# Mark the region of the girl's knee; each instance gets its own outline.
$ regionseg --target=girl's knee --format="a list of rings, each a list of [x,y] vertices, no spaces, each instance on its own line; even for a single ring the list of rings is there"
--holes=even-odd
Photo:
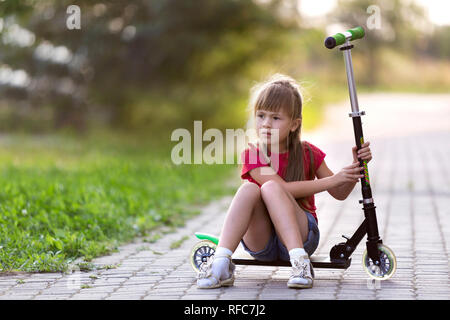
[[[250,182],[244,182],[239,188],[237,192],[238,193],[244,193],[248,196],[254,195],[253,196],[259,197],[261,196],[261,192],[260,188],[257,184]]]
[[[261,189],[261,194],[264,196],[269,196],[277,193],[283,191],[283,190],[282,186],[276,181],[274,180],[270,180],[262,184]]]

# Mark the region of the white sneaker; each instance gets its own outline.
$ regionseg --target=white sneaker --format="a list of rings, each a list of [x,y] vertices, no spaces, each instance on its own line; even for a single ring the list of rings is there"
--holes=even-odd
[[[289,280],[287,284],[289,288],[310,288],[313,286],[314,272],[312,265],[308,256],[300,256],[298,259],[291,259],[292,268],[292,272]]]
[[[235,265],[231,261],[231,256],[225,255],[219,257],[229,259],[228,266],[228,275],[230,276],[223,280],[222,277],[224,276],[223,271],[221,274],[217,274],[213,273],[213,263],[218,257],[213,255],[205,262],[200,265],[200,270],[197,276],[197,288],[202,289],[207,289],[218,288],[224,286],[232,286],[235,280],[234,275]],[[224,275],[227,276],[227,274]]]

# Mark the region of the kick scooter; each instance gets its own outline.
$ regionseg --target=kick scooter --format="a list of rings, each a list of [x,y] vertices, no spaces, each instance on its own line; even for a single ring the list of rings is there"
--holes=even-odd
[[[360,166],[364,168],[364,176],[361,180],[362,192],[362,198],[359,202],[363,207],[365,218],[362,223],[351,237],[342,236],[347,240],[336,245],[330,250],[329,257],[322,257],[314,256],[310,257],[314,268],[324,268],[347,269],[351,263],[351,256],[362,239],[367,235],[366,248],[362,258],[362,265],[367,274],[372,278],[380,280],[386,280],[393,276],[396,270],[396,258],[392,250],[382,243],[378,230],[375,206],[371,190],[367,164],[366,160],[360,160]],[[359,109],[354,78],[351,51],[353,47],[350,42],[364,37],[365,33],[363,27],[357,27],[326,38],[325,45],[329,50],[339,46],[344,55],[348,86],[352,112],[348,115],[352,118],[356,145],[358,151],[364,142],[361,118],[365,113]],[[192,267],[198,272],[201,264],[205,262],[214,252],[219,240],[216,236],[198,232],[194,234],[200,241],[192,248],[190,258]],[[273,261],[269,262],[259,261],[251,258],[232,258],[232,262],[237,265],[291,266],[290,261]]]

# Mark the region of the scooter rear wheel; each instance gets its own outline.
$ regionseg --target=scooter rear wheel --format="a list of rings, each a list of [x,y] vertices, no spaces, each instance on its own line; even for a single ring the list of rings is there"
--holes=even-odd
[[[191,251],[190,259],[191,265],[193,268],[195,272],[199,272],[200,268],[200,265],[204,262],[206,262],[209,257],[214,254],[217,246],[214,242],[207,240],[203,240],[194,245],[194,246]]]
[[[368,255],[367,248],[364,252],[362,259],[363,267],[367,274],[372,278],[379,280],[386,280],[392,277],[396,270],[397,266],[396,258],[394,252],[390,248],[383,244],[379,244],[378,248],[380,252],[380,266],[375,265],[371,258]]]

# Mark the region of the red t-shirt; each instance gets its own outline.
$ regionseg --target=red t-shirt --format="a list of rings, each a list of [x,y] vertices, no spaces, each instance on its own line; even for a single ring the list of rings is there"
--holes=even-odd
[[[268,166],[266,162],[262,161],[254,154],[250,155],[250,149],[248,148],[243,151],[241,155],[241,159],[243,164],[241,174],[241,178],[257,184],[257,185],[261,187],[259,183],[253,179],[249,173],[251,170],[259,167]],[[322,163],[326,154],[321,150],[309,142],[303,141],[303,143],[307,143],[310,147],[314,158],[315,173],[319,167]],[[277,173],[280,177],[284,179],[285,171],[287,167],[288,162],[288,158],[289,152],[279,153],[279,161]],[[303,161],[304,168],[306,175],[306,179],[310,179],[309,175],[310,157],[308,148],[304,145],[303,150],[304,154]],[[308,211],[312,213],[317,221],[316,209],[314,195],[313,195],[308,198]],[[274,155],[272,153],[271,158],[273,159]],[[274,165],[274,161],[272,159],[272,165]],[[300,199],[296,201],[300,203]]]

